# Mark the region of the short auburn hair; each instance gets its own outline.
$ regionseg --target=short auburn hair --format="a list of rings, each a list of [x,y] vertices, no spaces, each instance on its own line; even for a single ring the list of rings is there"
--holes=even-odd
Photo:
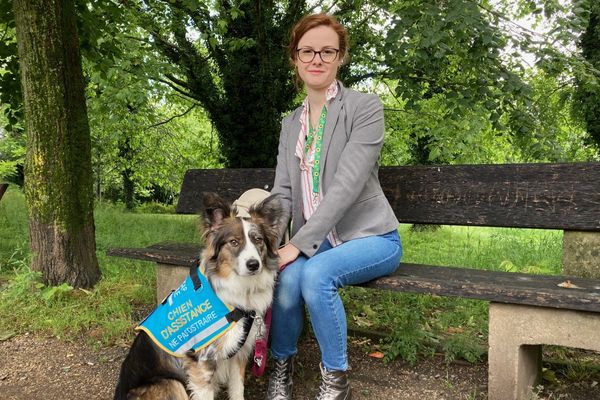
[[[346,29],[334,16],[323,13],[307,15],[300,19],[293,28],[290,35],[289,52],[290,59],[293,64],[296,60],[297,54],[297,47],[300,40],[307,31],[320,26],[326,26],[332,28],[337,33],[339,40],[339,56],[340,60],[344,60],[348,51],[348,41],[349,43],[348,33]]]

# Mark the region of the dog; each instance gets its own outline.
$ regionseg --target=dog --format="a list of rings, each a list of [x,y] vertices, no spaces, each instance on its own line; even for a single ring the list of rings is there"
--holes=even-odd
[[[283,216],[283,210],[277,195],[270,196],[248,210],[249,217],[238,217],[236,208],[231,206],[214,193],[205,193],[203,197],[204,207],[204,249],[200,257],[206,279],[220,300],[238,312],[239,321],[210,344],[196,351],[188,350],[184,357],[176,357],[157,345],[145,330],[141,330],[136,337],[122,365],[114,397],[115,400],[212,400],[222,386],[226,386],[231,400],[243,400],[245,369],[257,338],[262,328],[260,321],[272,301],[275,282],[278,270],[277,253],[281,220]]]

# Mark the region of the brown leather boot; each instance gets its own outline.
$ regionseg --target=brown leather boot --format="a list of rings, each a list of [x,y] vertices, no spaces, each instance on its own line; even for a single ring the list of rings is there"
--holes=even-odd
[[[348,381],[346,371],[327,371],[320,363],[320,368],[322,377],[322,381],[317,399],[318,400],[351,400],[352,398],[351,388]]]
[[[267,392],[266,400],[292,400],[292,390],[293,384],[292,380],[293,370],[293,357],[282,359],[274,359],[274,368],[270,374]]]

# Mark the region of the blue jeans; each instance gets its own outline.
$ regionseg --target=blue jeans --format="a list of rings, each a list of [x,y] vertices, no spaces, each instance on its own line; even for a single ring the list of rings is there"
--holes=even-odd
[[[280,273],[274,295],[271,331],[271,351],[274,358],[279,359],[286,358],[296,354],[298,340],[302,330],[304,305],[307,307],[315,335],[320,347],[322,363],[327,370],[348,370],[347,351],[347,325],[345,311],[338,292],[339,288],[368,281],[378,277],[390,274],[398,267],[402,253],[401,243],[397,230],[386,234],[351,240],[333,248],[327,239],[323,242],[315,255],[311,258],[301,255]]]

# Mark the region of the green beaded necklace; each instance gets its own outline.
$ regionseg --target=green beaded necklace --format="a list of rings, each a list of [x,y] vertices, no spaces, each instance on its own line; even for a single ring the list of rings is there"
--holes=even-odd
[[[312,170],[313,180],[313,196],[319,193],[320,170],[320,162],[321,150],[323,139],[323,133],[327,115],[327,109],[325,105],[321,112],[319,121],[316,132],[309,122],[309,131],[304,149],[305,155],[307,155],[314,141],[315,149],[314,162]]]

